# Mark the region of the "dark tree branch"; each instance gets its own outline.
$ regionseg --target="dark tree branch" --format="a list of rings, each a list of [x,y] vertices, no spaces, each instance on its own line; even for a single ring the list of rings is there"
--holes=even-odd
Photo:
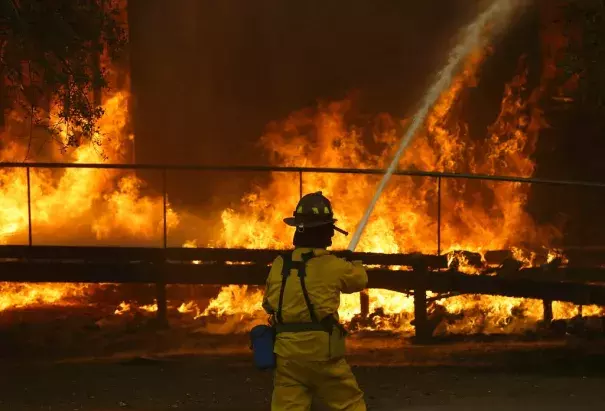
[[[103,114],[99,99],[93,99],[93,89],[98,91],[108,87],[107,74],[104,67],[95,62],[95,57],[103,53],[110,59],[119,58],[126,43],[126,32],[117,18],[119,6],[115,0],[12,0],[2,6],[0,21],[0,57],[9,93],[12,108],[28,112],[37,105],[42,89],[58,108],[58,115],[61,120],[71,125],[65,144],[69,146],[91,138],[98,131],[96,123]],[[36,77],[36,84],[24,84],[26,78],[32,83],[32,76]],[[24,68],[22,61],[30,61],[29,67]]]

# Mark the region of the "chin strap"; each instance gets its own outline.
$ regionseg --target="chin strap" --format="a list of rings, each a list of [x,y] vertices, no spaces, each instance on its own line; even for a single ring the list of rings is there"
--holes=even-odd
[[[334,225],[334,230],[340,232],[340,233],[346,235],[344,236],[348,236],[349,233],[346,231],[335,226]]]

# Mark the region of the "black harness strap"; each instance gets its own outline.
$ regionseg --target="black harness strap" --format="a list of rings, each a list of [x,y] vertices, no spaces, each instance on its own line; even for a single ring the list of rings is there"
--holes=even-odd
[[[331,333],[334,326],[341,330],[342,335],[346,334],[345,330],[332,315],[329,315],[321,321],[319,321],[316,314],[307,289],[305,280],[306,274],[306,266],[309,260],[315,257],[313,251],[302,255],[302,261],[293,261],[291,254],[282,255],[283,262],[282,275],[282,280],[276,317],[277,321],[276,328],[276,333],[287,332],[320,331]],[[297,269],[303,296],[310,316],[311,322],[303,323],[284,323],[282,315],[283,305],[283,300],[286,282],[292,269]]]
[[[289,277],[292,266],[292,261],[291,254],[285,254],[281,256],[283,261],[282,274],[282,279],[280,291],[278,304],[278,308],[276,314],[276,319],[279,324],[283,324],[282,311],[283,304],[283,300],[287,278]]]
[[[300,280],[301,287],[303,295],[309,314],[312,323],[318,324],[319,322],[315,313],[313,305],[311,301],[307,290],[305,281],[306,273],[306,265],[309,260],[315,257],[314,252],[302,254],[302,262],[297,262],[298,267],[298,276]]]
[[[282,255],[283,262],[282,273],[282,279],[276,316],[278,324],[284,324],[282,315],[283,307],[283,301],[286,283],[292,269],[297,269],[303,295],[310,317],[312,323],[317,324],[319,323],[307,290],[305,281],[306,273],[306,265],[308,261],[315,257],[313,252],[302,254],[302,261],[293,261],[291,254]]]
[[[328,332],[324,325],[317,323],[312,323],[296,323],[276,324],[276,335],[284,332],[300,332],[315,331]]]
[[[276,316],[277,322],[279,324],[284,324],[282,315],[283,307],[283,301],[286,283],[292,269],[297,269],[303,295],[309,314],[312,324],[319,324],[319,322],[316,315],[306,287],[305,279],[306,275],[306,265],[308,261],[315,257],[313,252],[302,254],[302,261],[293,261],[291,253],[282,255],[283,262],[282,273],[282,279]]]

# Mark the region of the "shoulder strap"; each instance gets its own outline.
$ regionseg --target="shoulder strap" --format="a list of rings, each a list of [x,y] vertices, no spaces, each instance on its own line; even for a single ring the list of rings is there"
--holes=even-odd
[[[314,253],[310,252],[302,255],[302,261],[298,270],[298,274],[304,299],[310,316],[311,322],[315,323],[319,323],[319,322],[315,313],[313,305],[308,294],[305,281],[306,273],[306,265],[309,260],[315,257]]]
[[[278,304],[278,308],[276,314],[276,318],[278,323],[283,324],[282,311],[283,304],[283,300],[287,278],[289,277],[292,266],[292,257],[290,253],[286,253],[281,256],[283,261],[282,274],[282,279],[280,291]]]
[[[306,265],[308,261],[315,257],[313,252],[302,254],[302,261],[293,261],[290,253],[282,255],[283,262],[282,273],[282,279],[279,297],[278,306],[276,313],[276,319],[279,324],[283,324],[283,319],[282,314],[284,293],[285,291],[286,282],[290,274],[291,269],[297,269],[303,295],[310,317],[312,323],[319,323],[318,319],[316,315],[306,287],[305,279],[306,275]]]

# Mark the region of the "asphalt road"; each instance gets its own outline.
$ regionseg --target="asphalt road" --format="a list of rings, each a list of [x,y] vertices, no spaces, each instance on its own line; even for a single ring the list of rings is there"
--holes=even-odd
[[[371,410],[488,410],[492,411],[549,410],[603,410],[605,402],[605,343],[533,342],[492,341],[458,342],[425,347],[413,346],[404,341],[375,336],[352,340],[350,359]],[[118,355],[114,352],[108,357],[59,359],[55,357],[45,359],[40,354],[29,360],[23,357],[2,360],[3,371],[0,380],[0,410],[15,411],[103,411],[136,410],[145,411],[192,410],[268,410],[271,392],[271,374],[253,370],[244,344],[239,344],[240,350],[212,345],[212,349],[186,353],[175,351]]]

